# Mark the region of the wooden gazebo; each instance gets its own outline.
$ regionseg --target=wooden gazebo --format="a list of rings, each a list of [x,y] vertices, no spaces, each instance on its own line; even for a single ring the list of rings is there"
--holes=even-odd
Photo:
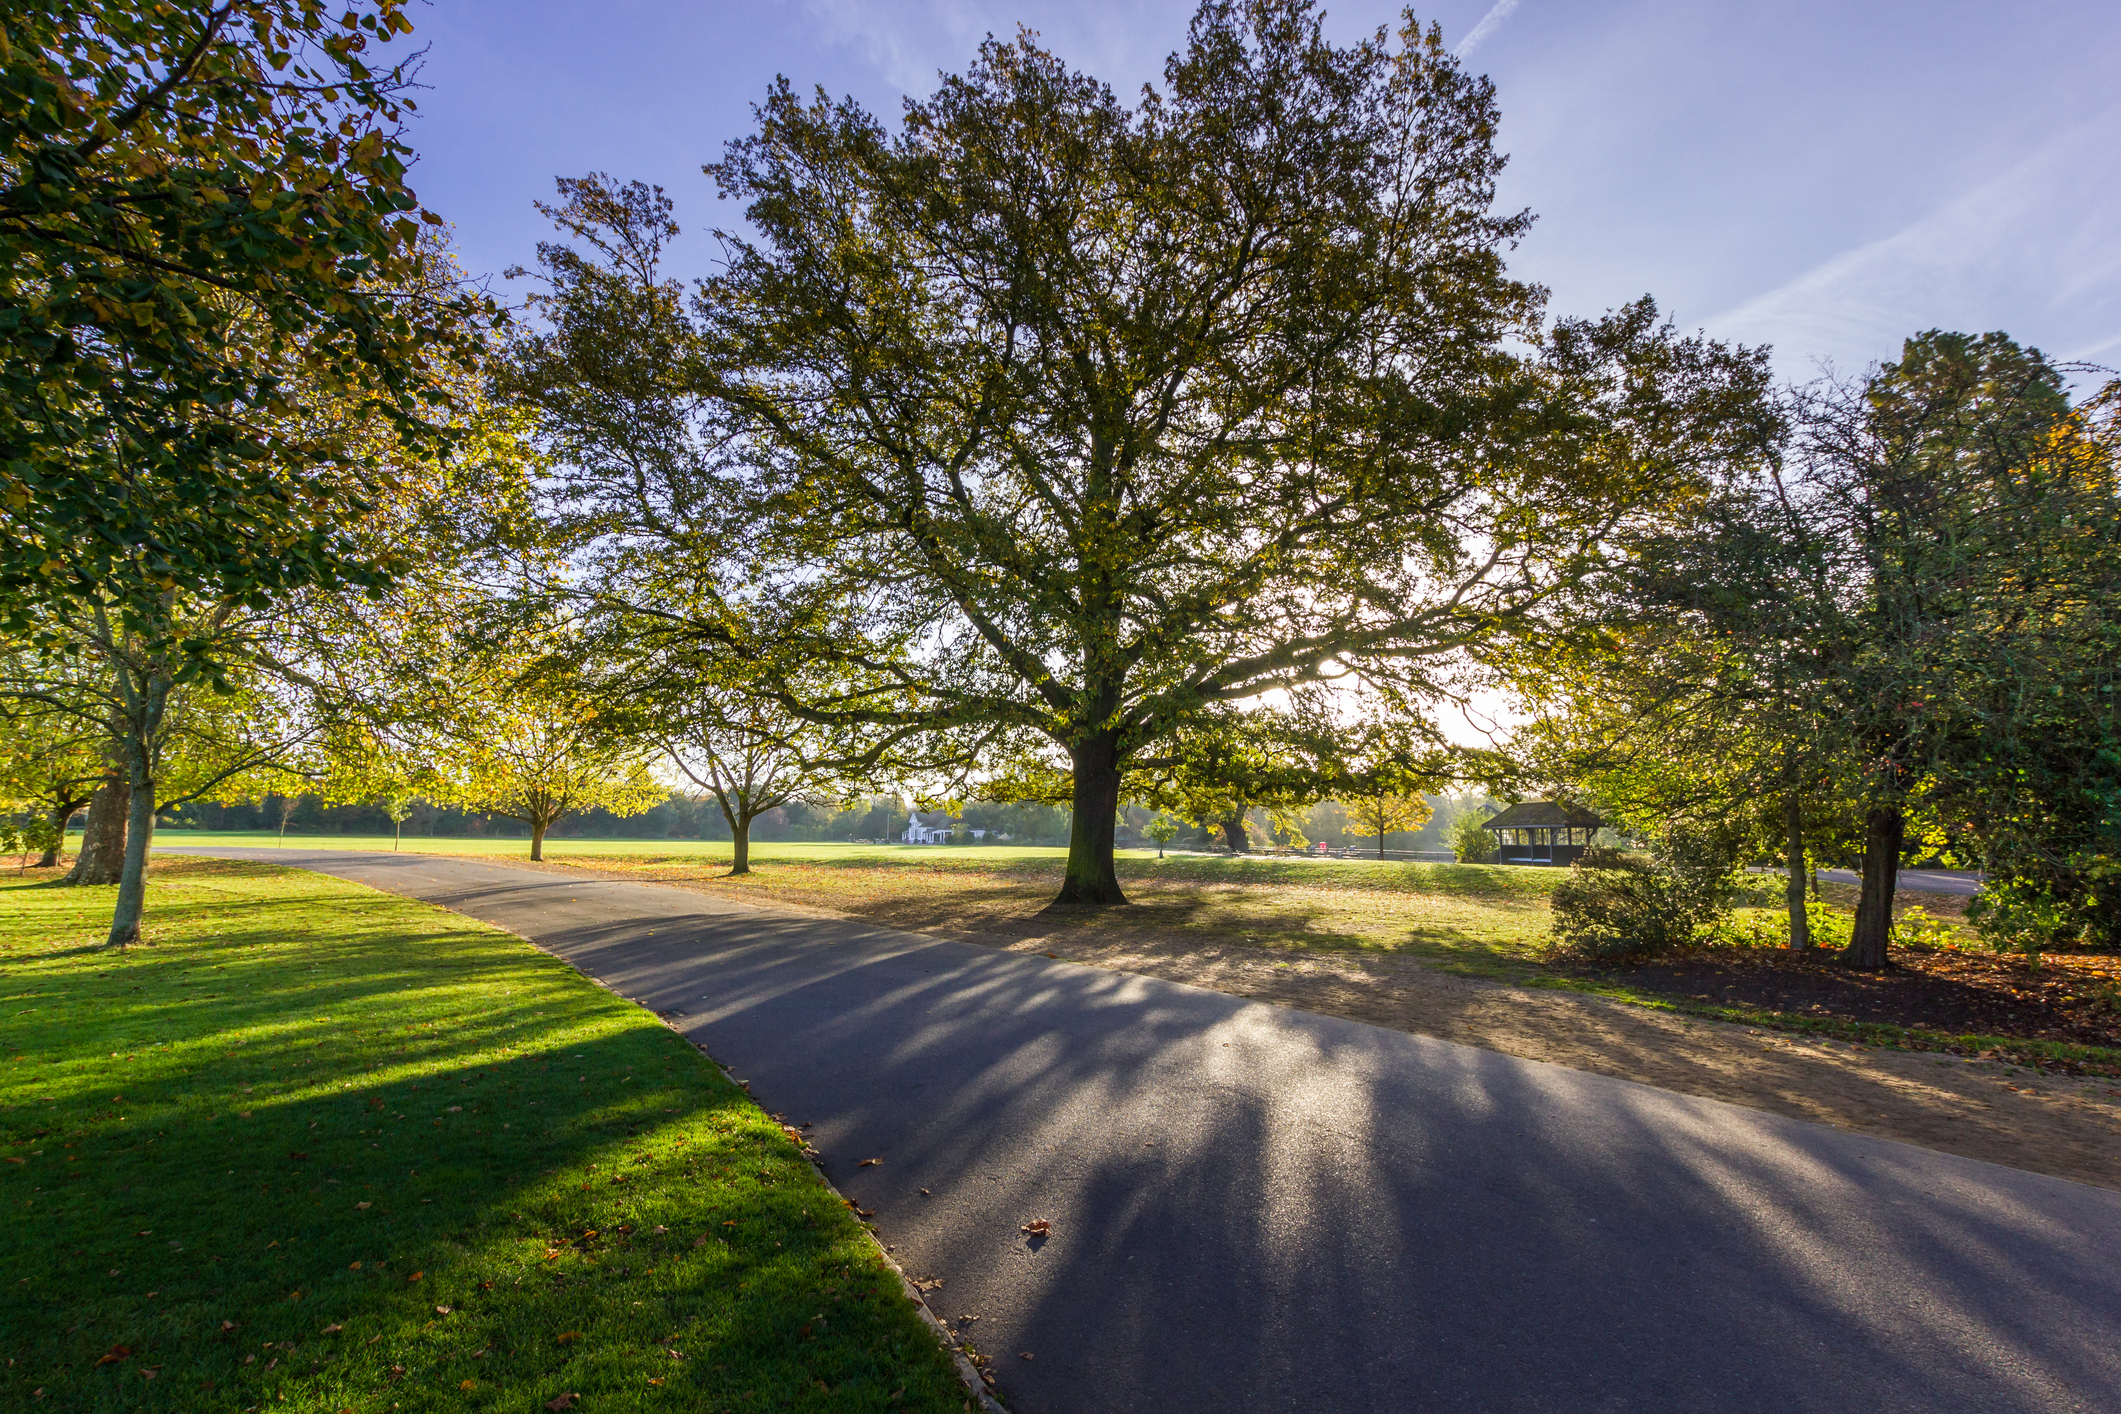
[[[1594,812],[1580,806],[1551,801],[1528,801],[1509,807],[1486,823],[1485,828],[1495,835],[1501,860],[1506,863],[1565,865],[1577,860],[1605,822]]]

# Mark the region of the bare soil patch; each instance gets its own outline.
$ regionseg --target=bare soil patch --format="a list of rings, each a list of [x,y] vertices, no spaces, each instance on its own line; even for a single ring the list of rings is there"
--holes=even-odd
[[[1864,972],[1844,967],[1836,950],[1795,953],[1780,949],[1716,949],[1685,957],[1581,971],[1582,975],[1618,981],[1632,989],[1663,997],[1803,1015],[1885,1023],[1955,1035],[1974,1034],[2121,1047],[2121,958],[2050,955],[2036,971],[2020,960],[1955,948],[1895,948],[1884,971]]]

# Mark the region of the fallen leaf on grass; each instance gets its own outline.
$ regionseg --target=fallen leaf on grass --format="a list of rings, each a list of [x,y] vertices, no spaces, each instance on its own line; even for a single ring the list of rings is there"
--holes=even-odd
[[[360,1201],[355,1206],[357,1211],[367,1209],[373,1205],[368,1201]]]
[[[579,1396],[571,1391],[558,1395],[553,1399],[545,1402],[544,1408],[553,1411],[563,1411],[571,1408]]]
[[[142,1368],[141,1373],[144,1380],[151,1380],[158,1376],[161,1366]]]
[[[130,1349],[122,1345],[115,1345],[94,1363],[98,1366],[118,1362],[128,1357],[131,1353]]]
[[[661,1377],[648,1377],[646,1382],[652,1386],[660,1386],[664,1384],[664,1379]]]
[[[462,1391],[471,1391],[477,1388],[475,1380],[470,1379],[466,1379],[460,1382],[459,1389]]]
[[[224,1333],[233,1331],[239,1328],[238,1324],[228,1320],[222,1320],[220,1328]]]
[[[418,1283],[424,1276],[424,1272],[420,1271],[416,1271],[407,1278],[408,1282]]]
[[[438,1314],[446,1316],[451,1313],[452,1307],[445,1305],[439,1305],[434,1308]]]
[[[343,1324],[337,1323],[333,1323],[322,1328],[321,1334],[327,1335],[331,1335],[339,1333],[344,1329]]]
[[[578,1331],[567,1331],[559,1334],[555,1342],[562,1345],[579,1341],[582,1337],[582,1333]]]
[[[1049,1220],[1041,1218],[1032,1220],[1019,1228],[1022,1232],[1035,1235],[1045,1235],[1050,1233],[1051,1227]]]

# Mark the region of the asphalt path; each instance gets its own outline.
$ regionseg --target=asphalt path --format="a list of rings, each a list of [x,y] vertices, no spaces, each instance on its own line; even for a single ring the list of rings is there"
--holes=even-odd
[[[304,867],[442,905],[516,931],[660,1015],[745,1080],[765,1108],[811,1124],[830,1179],[866,1209],[908,1273],[945,1279],[931,1302],[949,1320],[965,1314],[1019,1414],[1089,1411],[1918,1411],[2121,1410],[2121,1194],[1544,1064],[1153,979],[865,926],[754,910],[671,887],[560,875],[465,859],[330,851],[196,849]],[[1050,1239],[1018,1230],[1034,1217],[1051,1221]]]

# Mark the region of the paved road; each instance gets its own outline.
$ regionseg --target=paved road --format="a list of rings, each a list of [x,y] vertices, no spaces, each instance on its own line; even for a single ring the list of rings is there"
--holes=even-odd
[[[205,849],[294,864],[432,901],[521,932],[673,1022],[749,1082],[766,1108],[812,1123],[832,1180],[867,1208],[910,1272],[943,1276],[942,1310],[979,1315],[976,1331],[1020,1414],[1139,1411],[1836,1411],[2121,1410],[2121,1195],[1579,1072],[1159,981],[857,925],[760,913],[668,887],[544,874],[478,860],[326,851]],[[1034,1216],[1054,1224],[1043,1244],[1017,1231]]]

